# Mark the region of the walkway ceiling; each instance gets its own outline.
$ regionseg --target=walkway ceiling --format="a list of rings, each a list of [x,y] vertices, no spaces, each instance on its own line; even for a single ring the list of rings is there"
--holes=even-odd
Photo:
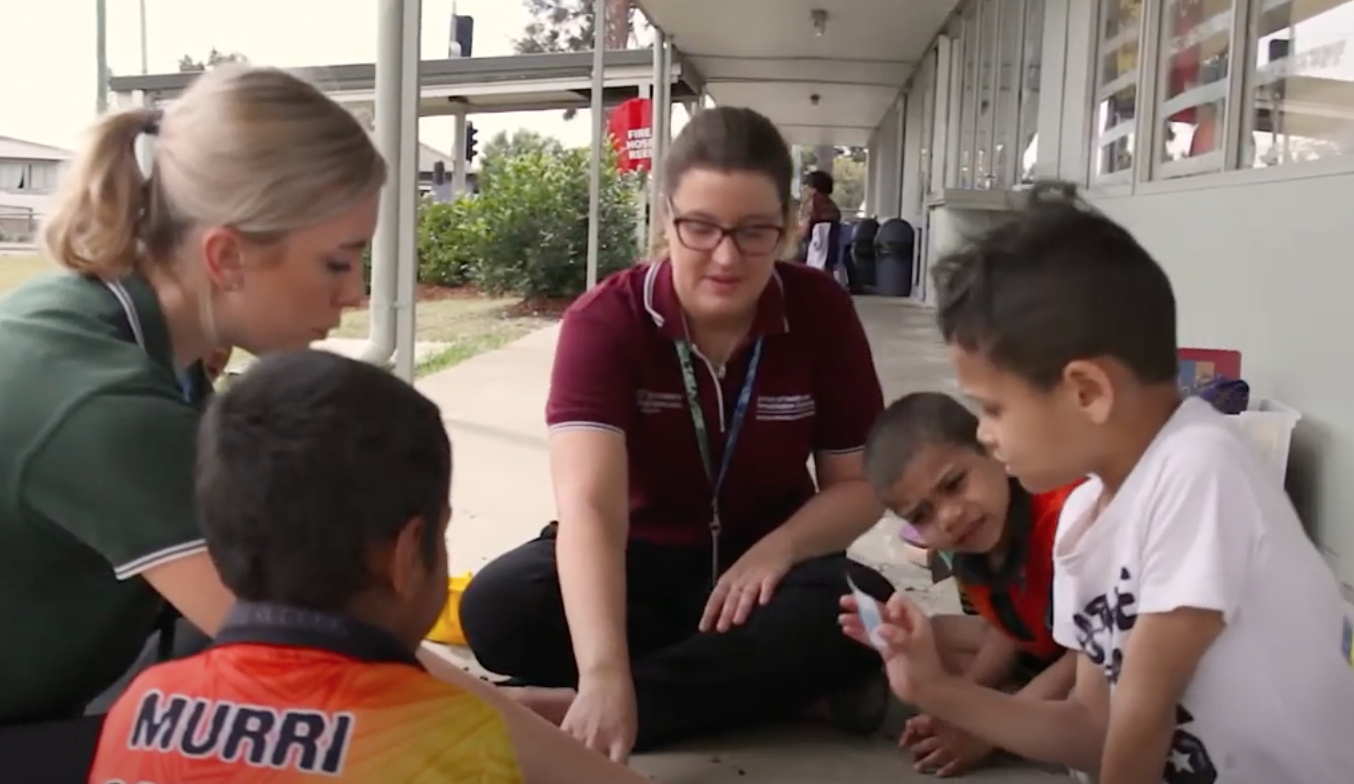
[[[794,143],[863,146],[959,0],[636,0],[637,4],[656,25],[673,38],[674,44],[706,81],[709,92],[718,104],[750,106],[772,117]],[[816,34],[812,18],[815,8],[827,12],[822,36]]]

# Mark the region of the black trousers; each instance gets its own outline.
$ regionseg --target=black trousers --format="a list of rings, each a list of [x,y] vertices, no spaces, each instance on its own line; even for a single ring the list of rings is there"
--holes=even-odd
[[[8,774],[22,774],[23,784],[86,784],[105,714],[134,678],[147,668],[161,661],[180,658],[200,652],[210,645],[210,639],[185,620],[166,614],[164,626],[148,640],[139,659],[120,680],[87,706],[82,716],[0,725],[0,782],[9,782]]]
[[[794,566],[782,581],[771,602],[754,610],[746,623],[725,633],[698,633],[697,626],[711,589],[710,554],[707,548],[672,548],[633,542],[626,553],[627,634],[638,709],[637,752],[690,738],[788,717],[842,689],[858,685],[881,669],[878,654],[844,637],[837,622],[840,597],[846,593],[848,572],[857,586],[884,601],[893,591],[884,576],[837,553]],[[578,674],[560,591],[553,534],[548,533],[494,560],[475,576],[460,602],[460,621],[470,647],[483,667],[527,685],[575,688]]]

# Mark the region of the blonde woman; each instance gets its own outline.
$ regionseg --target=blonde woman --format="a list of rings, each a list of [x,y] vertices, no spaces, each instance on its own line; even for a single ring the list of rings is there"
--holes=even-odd
[[[214,638],[235,602],[206,551],[194,504],[194,447],[206,383],[200,359],[231,345],[257,355],[301,348],[326,335],[364,294],[361,257],[374,232],[386,167],[359,121],[312,86],[279,70],[233,67],[209,71],[165,111],[135,110],[104,116],[74,164],[43,236],[45,253],[70,273],[36,281],[0,299],[0,627],[0,761],[25,773],[27,783],[84,781],[101,721],[78,718],[87,704],[132,665],[169,604]],[[528,784],[581,781],[638,784],[648,779],[593,754],[499,692],[436,657],[423,657],[428,671],[491,706],[511,736],[522,780]],[[308,647],[380,651],[381,641],[321,640],[301,628]],[[143,136],[153,137],[153,163],[146,177],[133,152]],[[297,634],[281,620],[267,634]]]

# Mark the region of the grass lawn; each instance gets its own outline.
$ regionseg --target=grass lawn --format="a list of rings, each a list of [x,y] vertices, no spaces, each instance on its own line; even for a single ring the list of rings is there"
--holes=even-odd
[[[476,355],[502,346],[550,323],[551,318],[521,313],[514,300],[487,298],[438,289],[425,289],[415,309],[418,341],[446,345],[419,363],[417,373],[423,375],[447,368]],[[37,275],[55,270],[54,266],[35,256],[0,256],[0,295]],[[357,309],[345,314],[342,324],[331,336],[337,338],[366,338],[369,327],[369,312],[365,309]],[[231,364],[236,366],[249,361],[249,357],[239,351]]]

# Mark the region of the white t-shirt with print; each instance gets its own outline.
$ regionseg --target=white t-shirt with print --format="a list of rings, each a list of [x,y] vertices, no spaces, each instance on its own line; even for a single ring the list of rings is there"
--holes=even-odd
[[[1141,458],[1118,493],[1095,520],[1094,509],[1104,486],[1094,478],[1075,491],[1063,509],[1055,551],[1054,636],[1061,645],[1080,651],[1103,667],[1112,685],[1117,680],[1136,616],[1188,607],[1222,612],[1227,626],[1202,659],[1178,709],[1177,727],[1163,779],[1167,784],[1344,784],[1354,781],[1354,669],[1350,663],[1351,615],[1337,582],[1304,531],[1283,488],[1236,427],[1202,400],[1185,401]]]

